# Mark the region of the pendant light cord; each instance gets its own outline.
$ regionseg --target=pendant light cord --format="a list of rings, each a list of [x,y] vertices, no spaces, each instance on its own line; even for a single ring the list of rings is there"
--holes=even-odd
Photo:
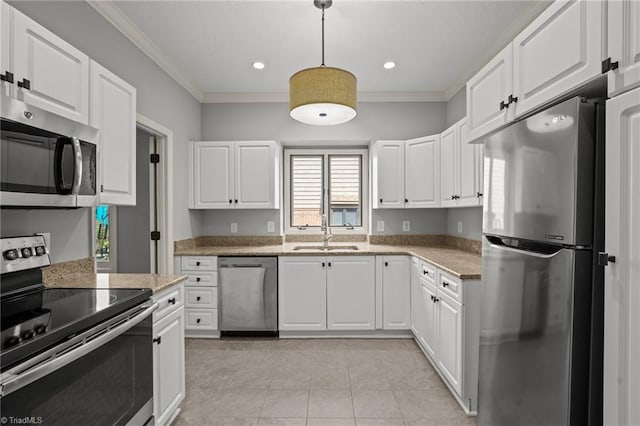
[[[325,17],[324,19],[325,8],[323,3],[322,10],[322,62],[321,66],[325,66],[324,43],[324,25]]]

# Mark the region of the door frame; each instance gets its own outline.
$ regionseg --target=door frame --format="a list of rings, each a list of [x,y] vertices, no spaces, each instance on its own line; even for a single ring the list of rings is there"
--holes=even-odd
[[[157,192],[158,196],[158,219],[157,228],[161,234],[158,246],[158,274],[173,274],[174,263],[173,226],[173,131],[143,115],[138,112],[135,126],[156,138],[157,150],[160,156],[160,162],[158,166]],[[150,270],[154,270],[155,262],[155,253],[153,241],[149,240],[150,264]],[[155,194],[150,185],[149,189],[150,197],[150,224],[153,219],[153,206]],[[150,178],[152,178],[152,169],[150,168]]]

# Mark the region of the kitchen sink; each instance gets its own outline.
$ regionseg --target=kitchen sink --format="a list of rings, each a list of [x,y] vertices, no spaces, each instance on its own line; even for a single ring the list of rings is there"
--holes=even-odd
[[[358,250],[358,246],[326,246],[326,247],[321,245],[319,246],[315,246],[304,245],[300,246],[296,246],[292,249],[296,251],[301,250],[319,250],[321,251],[340,250],[354,251]]]

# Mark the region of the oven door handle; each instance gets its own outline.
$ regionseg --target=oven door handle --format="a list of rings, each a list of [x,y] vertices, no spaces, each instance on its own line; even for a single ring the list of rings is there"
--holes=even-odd
[[[142,305],[145,309],[132,318],[91,340],[85,341],[91,337],[91,333],[80,346],[67,352],[63,350],[60,356],[55,355],[47,362],[33,365],[32,367],[26,367],[22,372],[19,365],[10,371],[16,371],[16,374],[9,374],[2,376],[2,382],[0,385],[0,397],[6,396],[48,375],[78,359],[126,332],[141,322],[154,312],[159,307],[158,302],[151,305]]]

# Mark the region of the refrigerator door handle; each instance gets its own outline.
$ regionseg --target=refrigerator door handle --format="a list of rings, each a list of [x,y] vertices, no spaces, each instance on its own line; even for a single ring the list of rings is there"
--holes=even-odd
[[[556,247],[558,249],[549,254],[536,252],[531,250],[526,250],[513,247],[506,244],[504,242],[501,238],[495,236],[485,235],[485,237],[489,243],[491,247],[495,248],[499,250],[503,250],[526,255],[543,259],[548,259],[554,257],[564,248],[560,247]]]

